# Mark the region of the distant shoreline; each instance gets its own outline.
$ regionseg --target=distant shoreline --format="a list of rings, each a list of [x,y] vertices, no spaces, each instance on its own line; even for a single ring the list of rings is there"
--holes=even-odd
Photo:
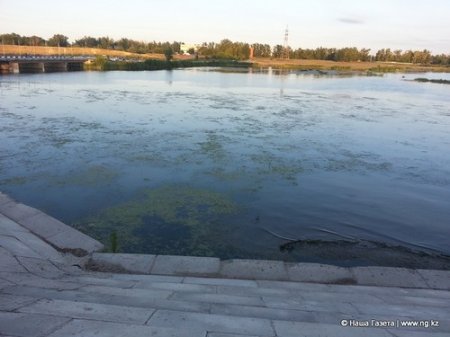
[[[287,60],[263,58],[256,58],[252,60],[253,67],[259,67],[266,68],[270,67],[278,69],[301,70],[324,70],[347,71],[359,71],[379,73],[384,73],[397,72],[401,73],[422,72],[450,72],[450,66],[426,65],[408,63],[386,62],[342,62],[322,60]]]
[[[87,65],[84,69],[89,70],[155,70],[170,69],[188,67],[203,67],[207,65],[215,66],[232,67],[237,65],[242,67],[265,68],[306,71],[311,70],[323,71],[354,72],[383,73],[444,72],[450,72],[450,66],[440,65],[405,63],[395,62],[367,61],[355,62],[320,60],[304,59],[255,58],[245,61],[240,61],[224,59],[210,59],[202,57],[196,60],[194,56],[188,55],[173,55],[172,65],[167,63],[163,54],[140,54],[121,51],[95,48],[69,47],[16,46],[8,45],[4,45],[0,51],[6,55],[15,55],[32,56],[36,55],[45,56],[81,56],[103,57],[110,60],[108,62],[110,66],[103,69],[94,67]],[[143,67],[142,65],[146,60],[153,65],[150,67]],[[128,67],[123,65],[128,63]]]

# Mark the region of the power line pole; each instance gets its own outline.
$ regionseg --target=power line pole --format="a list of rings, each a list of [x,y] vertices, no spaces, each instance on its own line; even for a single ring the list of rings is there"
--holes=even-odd
[[[283,49],[282,54],[282,58],[285,59],[289,59],[289,53],[288,36],[289,34],[288,29],[288,25],[285,30],[284,39]]]

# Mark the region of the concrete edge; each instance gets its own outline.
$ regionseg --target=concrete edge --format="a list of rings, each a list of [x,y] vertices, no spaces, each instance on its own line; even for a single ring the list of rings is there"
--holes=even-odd
[[[64,253],[68,253],[80,257],[91,254],[104,248],[103,244],[87,235],[71,227],[35,208],[30,207],[16,201],[0,191],[0,213],[28,230],[42,240],[50,245],[58,251]]]
[[[85,256],[90,259],[86,266],[89,270],[150,275],[160,275],[206,277],[233,279],[263,280],[355,285],[450,290],[450,270],[418,270],[402,268],[384,267],[354,267],[348,268],[330,265],[311,263],[295,263],[267,260],[250,260],[242,259],[222,260],[212,257],[179,256],[163,255],[98,253],[103,248],[103,244],[54,218],[36,209],[17,202],[0,191],[0,213],[14,221],[34,234],[57,250],[64,253],[70,253],[76,256]]]
[[[134,274],[153,275],[185,276],[236,279],[282,281],[346,285],[371,286],[429,289],[440,290],[450,290],[450,271],[440,270],[416,270],[403,268],[383,267],[352,267],[348,268],[314,263],[293,263],[280,261],[262,260],[247,260],[241,259],[223,260],[208,257],[132,254],[93,253],[87,266],[88,269],[103,272],[118,272]],[[428,279],[424,280],[424,274]]]

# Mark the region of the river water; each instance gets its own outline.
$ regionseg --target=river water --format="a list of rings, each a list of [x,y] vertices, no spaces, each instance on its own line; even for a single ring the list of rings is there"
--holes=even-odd
[[[233,71],[221,69],[185,69],[169,71],[137,72],[91,72],[9,75],[0,77],[0,190],[27,204],[36,207],[101,240],[109,247],[111,233],[117,232],[119,251],[128,252],[217,256],[224,258],[273,258],[289,260],[322,260],[311,257],[302,259],[302,252],[290,253],[279,249],[283,237],[311,242],[332,242],[357,240],[450,254],[450,86],[409,81],[417,77],[450,79],[449,74],[395,74],[371,76],[265,71]]]

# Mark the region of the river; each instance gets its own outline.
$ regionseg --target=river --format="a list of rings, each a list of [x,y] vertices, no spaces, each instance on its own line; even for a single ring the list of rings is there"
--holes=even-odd
[[[417,77],[450,79],[449,74],[390,74],[379,76],[243,70],[205,68],[146,72],[88,72],[6,75],[0,77],[0,190],[77,228],[109,245],[111,233],[117,233],[119,252],[218,256],[224,258],[258,258],[328,262],[336,258],[303,254],[301,249],[279,250],[284,237],[312,244],[319,242],[338,243],[355,242],[450,254],[450,86],[409,81]],[[349,265],[352,257],[344,256],[340,264]]]

